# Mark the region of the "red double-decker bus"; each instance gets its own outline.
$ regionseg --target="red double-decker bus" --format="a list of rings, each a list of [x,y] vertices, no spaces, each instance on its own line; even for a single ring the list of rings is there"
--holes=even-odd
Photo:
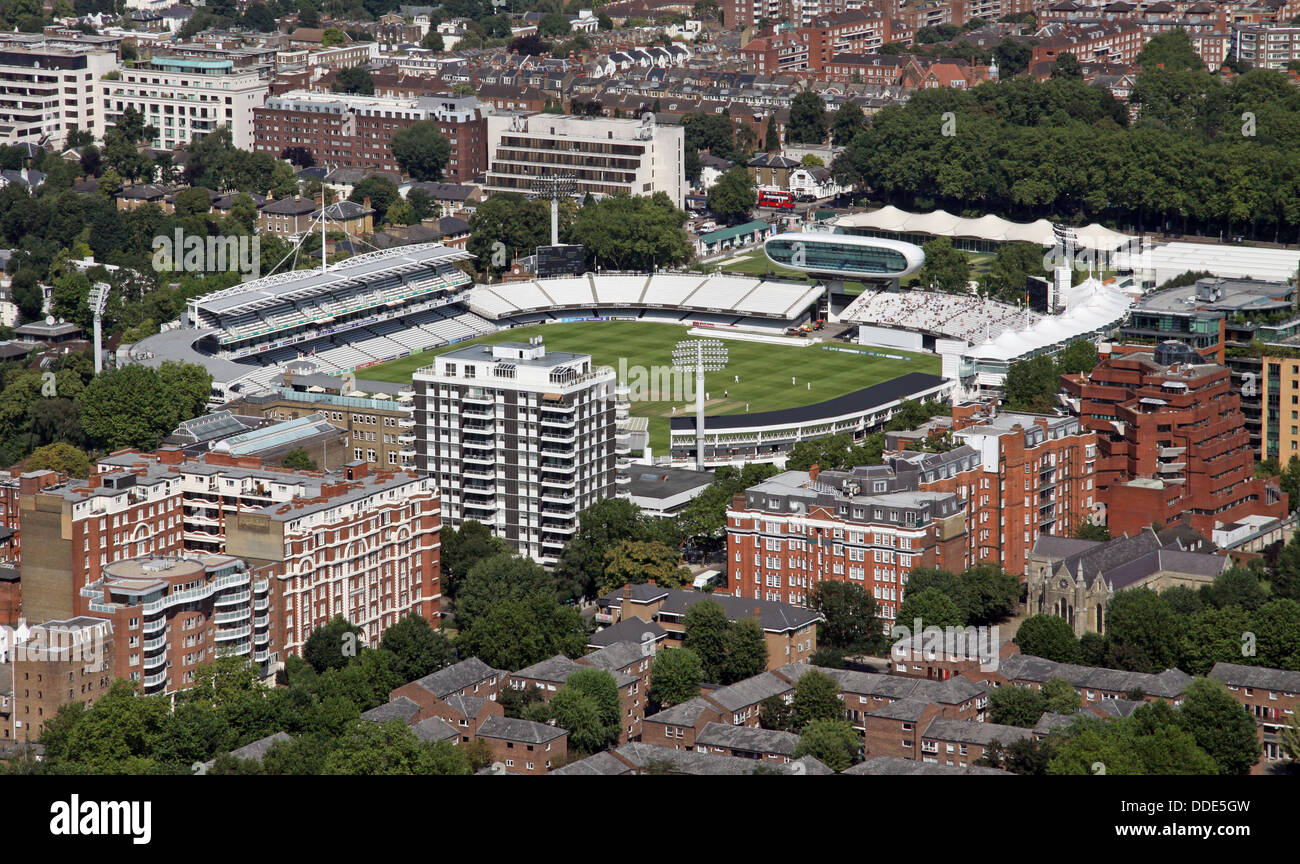
[[[758,193],[758,201],[757,206],[761,208],[782,209],[794,209],[793,195],[789,192],[776,189],[767,189],[759,188]]]

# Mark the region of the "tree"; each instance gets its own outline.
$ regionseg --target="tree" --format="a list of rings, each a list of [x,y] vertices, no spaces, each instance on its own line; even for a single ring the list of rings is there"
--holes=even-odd
[[[961,613],[956,603],[947,595],[936,589],[930,588],[916,594],[909,590],[899,609],[898,620],[909,623],[919,618],[923,626],[950,627],[961,627],[964,623]]]
[[[328,623],[312,632],[303,647],[303,657],[319,674],[331,669],[339,669],[348,665],[359,653],[364,644],[364,636],[361,628],[353,624],[341,615],[336,615]]]
[[[781,148],[780,136],[778,127],[778,123],[774,115],[769,115],[766,126],[764,146],[764,150],[769,153],[778,152]]]
[[[469,220],[471,235],[466,249],[477,258],[478,266],[489,272],[495,273],[508,268],[514,257],[520,254],[532,254],[536,247],[549,242],[549,209],[546,202],[539,200],[529,200],[516,193],[498,193],[479,203]],[[565,210],[561,207],[561,228],[562,236],[568,226],[564,222]]]
[[[439,181],[451,154],[450,144],[447,138],[441,134],[435,121],[423,119],[393,133],[390,146],[394,157],[401,169],[417,181]]]
[[[35,320],[40,317],[44,301],[44,296],[39,284],[39,277],[34,269],[23,267],[13,277],[11,283],[11,295],[25,321]]]
[[[244,26],[254,31],[272,33],[276,31],[277,18],[268,8],[266,3],[250,3],[244,11],[242,22]]]
[[[339,71],[333,88],[335,92],[368,95],[374,95],[374,82],[370,72],[362,66],[352,66]]]
[[[1128,646],[1140,652],[1129,666],[1120,667],[1142,672],[1157,673],[1173,665],[1176,658],[1179,644],[1179,626],[1165,600],[1158,594],[1146,588],[1121,590],[1111,598],[1106,609],[1106,631],[1112,646]]]
[[[158,370],[134,364],[101,373],[75,399],[83,430],[92,442],[111,450],[133,447],[151,451],[180,422],[199,415],[194,406],[195,389],[186,382],[191,380],[189,369],[177,375],[175,390],[164,379],[165,364]],[[194,375],[207,381],[203,398],[205,403],[211,387],[211,376],[199,366]]]
[[[1231,567],[1218,575],[1208,589],[1201,589],[1214,606],[1221,608],[1236,606],[1250,613],[1258,609],[1268,600],[1268,595],[1261,583],[1257,569],[1245,564]]]
[[[411,682],[437,671],[451,664],[455,659],[455,651],[446,636],[431,627],[427,620],[416,614],[409,614],[385,630],[380,642],[381,648],[392,653],[394,657],[394,668],[404,682]]]
[[[723,683],[727,644],[726,638],[730,623],[722,606],[714,600],[704,600],[689,606],[683,618],[684,630],[683,647],[695,653],[701,662],[705,679],[711,682]]]
[[[473,624],[476,619],[491,609],[494,603],[505,600],[522,599],[540,595],[550,600],[554,599],[553,582],[541,567],[531,560],[507,552],[476,562],[462,578],[455,600],[455,619],[458,627],[464,628]]]
[[[620,701],[616,681],[607,670],[593,668],[574,672],[556,693],[550,702],[556,724],[569,731],[569,747],[580,753],[589,754],[616,745],[622,731]]]
[[[1191,733],[1196,742],[1216,763],[1220,774],[1246,774],[1259,758],[1260,750],[1255,722],[1245,707],[1236,701],[1221,683],[1210,679],[1198,678],[1192,682],[1184,692],[1178,715],[1182,727]]]
[[[1080,64],[1076,56],[1071,52],[1062,52],[1057,55],[1051,71],[1051,79],[1068,79],[1077,80],[1082,79],[1082,72]]]
[[[331,27],[324,30],[321,39],[321,43],[322,47],[332,47],[336,45],[344,44],[347,40],[346,34],[341,30],[335,27]]]
[[[796,683],[792,706],[794,713],[794,721],[796,729],[803,729],[816,720],[828,720],[841,721],[845,720],[845,705],[840,693],[840,684],[828,675],[819,671],[811,670],[803,674]]]
[[[882,625],[875,600],[868,594],[862,586],[852,582],[822,581],[815,586],[809,596],[809,607],[825,619],[818,627],[819,645],[828,646],[846,650],[877,645],[882,639]]]
[[[785,131],[785,138],[788,143],[796,143],[820,145],[825,142],[827,132],[825,103],[821,96],[811,91],[805,91],[798,94],[791,102],[790,115]]]
[[[1022,654],[1039,657],[1061,663],[1080,663],[1079,643],[1067,621],[1058,616],[1039,613],[1031,616],[1022,621],[1013,640],[1019,647]]]
[[[1111,536],[1107,526],[1090,521],[1084,521],[1077,526],[1073,536],[1077,539],[1088,540],[1100,542],[1106,542],[1110,540]]]
[[[682,265],[692,258],[692,245],[684,229],[689,214],[675,206],[665,193],[658,192],[651,196],[610,195],[591,205],[580,208],[573,224],[573,234],[582,238],[591,264],[613,269],[645,271]]]
[[[699,696],[701,683],[704,679],[704,669],[698,655],[686,648],[662,650],[656,653],[651,668],[649,687],[649,697],[664,707],[675,705]]]
[[[1043,684],[1040,691],[1045,700],[1044,707],[1046,711],[1058,714],[1070,714],[1079,710],[1081,703],[1081,697],[1072,685],[1065,679],[1061,677],[1053,677]]]
[[[839,146],[847,146],[866,125],[866,118],[861,108],[855,102],[845,101],[835,114],[831,129],[833,143]]]
[[[91,461],[84,451],[67,443],[56,442],[35,450],[27,459],[24,466],[27,471],[50,470],[80,478],[89,477],[92,467]]]
[[[598,591],[602,594],[627,584],[642,584],[651,581],[660,586],[672,589],[682,588],[690,579],[690,570],[683,565],[680,551],[656,541],[623,540],[605,553],[605,565]]]
[[[562,599],[578,599],[596,594],[605,577],[607,563],[606,551],[619,546],[626,541],[647,541],[651,539],[651,533],[647,520],[635,504],[626,499],[608,498],[595,503],[579,514],[579,528],[573,538],[565,545],[555,569],[555,575]]]
[[[757,202],[757,192],[754,178],[743,165],[737,165],[723,173],[708,191],[707,195],[709,212],[728,223],[735,223],[748,219]]]
[[[811,722],[804,729],[794,752],[794,757],[812,756],[837,773],[841,772],[851,766],[857,760],[861,745],[858,735],[851,725],[842,720],[823,719]]]
[[[552,12],[544,15],[538,24],[538,33],[543,36],[557,37],[569,34],[572,28],[568,19],[560,14]]]
[[[396,720],[383,724],[359,720],[354,728],[323,761],[321,773],[329,775],[423,775],[430,776],[467,775],[471,773],[467,756],[459,748],[445,741],[421,742],[410,728],[400,721]]]
[[[310,457],[306,450],[302,448],[296,448],[286,453],[282,461],[284,467],[296,470],[304,470],[313,471],[317,469],[317,464]]]
[[[985,562],[974,566],[962,573],[960,579],[968,605],[963,609],[966,624],[981,626],[990,624],[1008,617],[1015,611],[1020,591],[1020,581],[1016,576],[1007,572],[997,563]]]
[[[772,696],[765,699],[760,703],[759,710],[760,727],[766,729],[790,732],[797,732],[798,730],[795,720],[793,706],[780,696]]]
[[[761,625],[754,619],[747,618],[731,623],[726,635],[726,660],[724,666],[723,683],[734,683],[762,673],[767,668],[768,652],[765,635]]]
[[[441,34],[434,29],[430,29],[423,38],[421,42],[421,47],[427,50],[437,53],[442,53],[445,49],[445,42]]]
[[[467,656],[475,656],[496,668],[520,669],[556,655],[579,656],[586,651],[589,628],[577,609],[555,603],[552,592],[532,594],[522,598],[494,602],[486,612],[475,618],[466,629],[462,630],[456,646]]]
[[[1046,355],[1039,355],[1032,358],[1011,363],[1004,385],[1006,405],[1009,410],[1050,413],[1053,403],[1053,397],[1060,389],[1059,378],[1053,358]]]
[[[402,200],[395,184],[387,178],[375,176],[369,176],[357,183],[350,194],[348,200],[357,203],[364,203],[366,199],[370,199],[370,205],[376,212],[380,219],[387,219],[388,208]]]
[[[1043,693],[1033,688],[1011,684],[991,689],[988,699],[990,721],[997,724],[1017,726],[1027,728],[1035,726],[1046,709],[1046,699]]]
[[[479,561],[500,556],[512,556],[511,548],[504,540],[493,535],[490,528],[475,520],[465,520],[458,529],[448,525],[443,527],[441,533],[441,557],[443,590],[448,597],[455,598],[462,579]]]
[[[969,261],[964,254],[954,248],[950,239],[946,237],[937,237],[923,245],[925,262],[917,275],[918,282],[929,289],[950,293],[967,293],[970,279],[970,268]]]
[[[706,151],[714,156],[734,162],[739,161],[743,155],[736,144],[736,127],[731,118],[725,114],[695,113],[683,116],[681,123],[684,133],[684,148],[688,153],[694,151]]]
[[[1030,44],[1012,39],[1004,39],[994,49],[993,53],[998,65],[999,78],[1008,78],[1026,72],[1033,55],[1033,50]]]

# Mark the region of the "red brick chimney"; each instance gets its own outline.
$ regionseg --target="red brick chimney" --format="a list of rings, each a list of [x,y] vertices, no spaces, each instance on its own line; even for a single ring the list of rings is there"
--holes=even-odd
[[[820,469],[818,463],[813,463],[809,469],[809,478],[810,482],[816,482],[818,478]]]

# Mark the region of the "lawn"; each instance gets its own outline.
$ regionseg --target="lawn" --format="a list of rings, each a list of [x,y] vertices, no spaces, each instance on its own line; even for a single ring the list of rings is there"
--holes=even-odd
[[[727,370],[706,375],[707,413],[730,414],[793,407],[823,401],[912,372],[939,374],[940,362],[936,356],[889,349],[869,349],[912,358],[904,361],[824,350],[816,345],[801,348],[723,339],[731,358]],[[596,365],[608,365],[620,370],[620,359],[633,389],[631,414],[650,418],[650,444],[656,454],[667,454],[668,418],[690,409],[681,393],[662,393],[646,384],[638,388],[637,367],[670,366],[673,344],[688,337],[685,326],[634,322],[584,322],[518,328],[479,338],[472,343],[526,341],[533,335],[543,335],[548,349],[591,354]],[[438,349],[358,371],[358,378],[406,383],[416,369],[431,363],[431,357],[448,349]],[[639,379],[644,382],[665,379],[661,372],[660,377]],[[472,342],[457,343],[457,349]]]

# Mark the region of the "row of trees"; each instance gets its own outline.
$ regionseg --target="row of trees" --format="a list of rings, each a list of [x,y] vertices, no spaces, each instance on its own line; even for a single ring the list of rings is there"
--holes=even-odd
[[[85,352],[66,354],[48,369],[29,369],[17,363],[9,363],[0,376],[0,459],[7,465],[15,464],[34,452],[40,456],[28,468],[47,467],[84,477],[89,473],[89,461],[81,447],[112,450],[127,447],[154,449],[179,423],[204,413],[211,391],[211,376],[200,366],[167,361],[157,368],[133,365],[95,375]]]
[[[1201,678],[1189,685],[1177,709],[1160,700],[1140,705],[1129,717],[1109,720],[1083,716],[1039,742],[1027,737],[1013,742],[996,742],[977,763],[1026,775],[1097,774],[1116,775],[1238,775],[1247,773],[1258,759],[1260,749],[1254,720],[1219,682]],[[1014,686],[999,687],[989,695],[993,722],[1032,727],[1045,709],[1067,714],[1077,708],[1078,696],[1064,679],[1051,679],[1040,691]]]
[[[1180,585],[1158,593],[1145,589],[1130,589],[1116,593],[1105,606],[1106,634],[1088,633],[1076,639],[1068,622],[1056,616],[1040,614],[1029,617],[1020,625],[1015,640],[1023,653],[1058,661],[1152,673],[1175,667],[1191,674],[1205,675],[1218,662],[1300,671],[1300,606],[1292,586],[1282,581],[1263,582],[1256,567],[1236,566],[1217,577],[1212,584],[1195,591]]]
[[[660,192],[650,196],[613,195],[597,201],[590,197],[579,207],[568,201],[560,202],[560,243],[580,242],[586,250],[588,268],[645,271],[682,266],[691,260],[693,249],[684,227],[689,216]],[[471,234],[467,249],[477,257],[478,266],[487,274],[497,274],[509,268],[515,257],[531,255],[538,246],[550,244],[550,202],[542,200],[529,200],[517,193],[500,193],[479,204],[470,220]]]
[[[1300,155],[1288,144],[1300,127],[1300,95],[1279,71],[1253,70],[1225,84],[1203,67],[1182,30],[1151,38],[1138,61],[1142,67],[1130,99],[1139,119],[1130,126],[1127,106],[1106,91],[1067,77],[1040,82],[1025,77],[984,84],[969,91],[942,88],[918,92],[904,105],[883,108],[832,165],[838,180],[866,187],[902,208],[924,210],[942,207],[961,213],[995,212],[1024,222],[1042,217],[1079,222],[1105,220],[1142,229],[1171,227],[1184,233],[1240,233],[1295,242],[1300,236]]]
[[[910,627],[915,619],[920,619],[923,626],[951,627],[984,626],[1003,620],[1014,612],[1021,595],[1020,579],[995,563],[985,562],[974,566],[958,575],[938,568],[914,568],[909,574],[906,585],[906,596],[898,610],[898,620]]]

